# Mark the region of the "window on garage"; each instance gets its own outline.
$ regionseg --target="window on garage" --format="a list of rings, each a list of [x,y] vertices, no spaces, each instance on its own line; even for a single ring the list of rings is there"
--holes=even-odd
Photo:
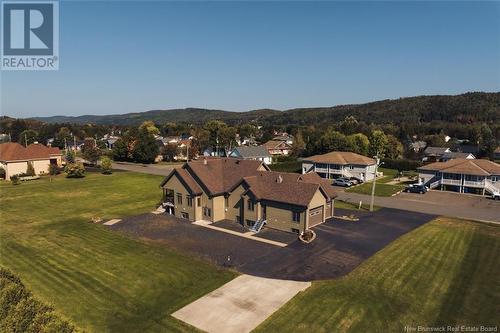
[[[254,206],[255,206],[254,202],[250,199],[248,199],[248,204],[247,206],[249,211],[254,211]]]
[[[183,194],[179,193],[177,195],[177,202],[178,204],[182,204],[182,195]]]
[[[188,206],[191,207],[193,206],[193,198],[191,196],[187,195],[186,197]]]
[[[301,214],[302,213],[298,212],[293,211],[292,214],[292,221],[295,222],[300,222],[300,218]]]

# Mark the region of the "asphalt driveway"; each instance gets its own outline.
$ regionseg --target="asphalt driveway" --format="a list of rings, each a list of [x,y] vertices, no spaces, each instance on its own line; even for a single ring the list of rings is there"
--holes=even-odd
[[[400,236],[432,220],[436,216],[420,213],[412,213],[400,210],[384,208],[376,212],[355,212],[361,219],[357,222],[349,222],[333,218],[325,223],[314,228],[318,237],[310,244],[304,244],[297,240],[289,243],[287,247],[279,247],[194,225],[186,221],[163,215],[146,214],[124,219],[110,228],[131,236],[161,243],[178,250],[213,262],[221,266],[231,267],[243,273],[261,277],[301,281],[307,281],[336,278],[347,274],[372,255]],[[337,208],[336,215],[349,214],[353,211],[343,211]],[[290,239],[288,234],[282,239]]]

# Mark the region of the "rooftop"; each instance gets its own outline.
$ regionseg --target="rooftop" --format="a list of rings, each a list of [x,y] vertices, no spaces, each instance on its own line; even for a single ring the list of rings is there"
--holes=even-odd
[[[31,144],[25,147],[18,143],[11,142],[0,144],[0,161],[23,161],[41,159],[48,159],[55,156],[61,155],[60,149],[56,147],[48,147],[44,145],[37,143]]]
[[[500,175],[500,164],[484,159],[465,159],[461,158],[459,159],[453,159],[446,162],[436,162],[419,168],[419,170],[430,171],[438,171],[448,173],[464,174],[473,175],[485,176],[496,175]]]
[[[265,147],[261,146],[241,146],[233,149],[233,150],[230,154],[230,156],[235,157],[249,158],[256,157],[268,157],[270,156],[268,151]]]
[[[376,160],[362,155],[351,152],[334,151],[329,153],[320,155],[316,155],[309,157],[304,158],[304,161],[310,161],[318,163],[323,163],[343,165],[353,164],[354,165],[371,165],[376,164]]]

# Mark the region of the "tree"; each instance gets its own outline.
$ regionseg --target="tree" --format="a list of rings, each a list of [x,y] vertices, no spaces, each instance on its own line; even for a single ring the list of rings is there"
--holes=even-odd
[[[292,153],[295,157],[299,157],[302,156],[304,151],[306,147],[306,145],[303,138],[302,133],[301,131],[298,131],[295,136],[295,138],[292,147]]]
[[[388,141],[387,137],[382,130],[375,130],[371,132],[370,140],[370,146],[369,151],[370,155],[375,156],[383,157],[385,156],[386,148]]]
[[[340,132],[329,129],[325,133],[321,138],[321,148],[322,152],[341,151],[345,151],[347,146],[346,136]]]
[[[102,162],[100,163],[101,169],[103,174],[111,174],[112,172],[112,162],[110,158],[106,156],[102,156],[100,160]]]
[[[114,143],[112,151],[112,155],[114,160],[117,161],[125,161],[129,160],[129,155],[128,144],[126,143],[124,138],[120,138]]]
[[[29,160],[27,164],[27,168],[26,175],[29,176],[35,176],[35,170],[32,162],[30,161]]]
[[[354,116],[347,116],[340,124],[340,129],[344,135],[349,135],[354,133],[359,130],[358,129],[358,122]]]
[[[403,153],[404,149],[403,145],[402,144],[395,136],[391,135],[387,135],[387,139],[388,143],[387,142],[385,156],[386,157],[390,159],[397,159],[401,157]]]
[[[251,137],[255,137],[256,136],[258,132],[258,128],[254,125],[246,123],[246,124],[241,125],[239,129],[239,134],[241,138]]]
[[[1,179],[5,179],[6,175],[6,172],[4,168],[2,167],[0,167],[0,177]]]
[[[144,130],[153,135],[158,135],[160,134],[160,130],[156,127],[153,121],[145,121],[139,126],[139,130]]]
[[[444,134],[430,134],[432,135],[428,135],[424,136],[423,140],[427,143],[427,146],[436,147],[444,147],[446,143]]]
[[[101,155],[101,151],[100,150],[97,146],[94,138],[87,138],[84,143],[82,147],[82,157],[87,160],[93,165],[95,165],[99,159]]]
[[[487,124],[483,123],[481,126],[480,131],[479,143],[481,151],[484,155],[490,158],[493,156],[493,152],[494,152],[498,144],[490,128]]]
[[[144,163],[153,163],[158,155],[159,153],[159,148],[153,135],[143,128],[141,131],[140,129],[138,135],[137,140],[132,151],[132,157],[135,162]]]
[[[231,150],[232,147],[236,145],[236,137],[237,131],[235,127],[225,126],[224,126],[220,129],[219,136],[219,140],[220,144],[228,150]]]
[[[60,173],[58,166],[55,164],[50,164],[48,170],[48,172],[50,176],[50,181],[52,181],[52,177]]]
[[[363,155],[368,155],[369,151],[370,142],[367,136],[361,133],[355,133],[357,134],[353,134],[346,137],[348,149],[353,152]]]
[[[27,146],[34,143],[38,141],[38,133],[35,131],[31,129],[28,129],[23,131],[19,134],[18,143]]]
[[[66,163],[70,164],[75,163],[75,154],[72,150],[68,149],[67,149],[65,153],[65,157]]]
[[[168,161],[170,162],[174,161],[175,157],[176,155],[177,157],[177,146],[174,144],[168,144],[162,148],[161,152],[164,161]]]
[[[69,178],[80,178],[85,177],[85,168],[82,163],[73,163],[71,164],[67,164],[65,168],[66,177]]]

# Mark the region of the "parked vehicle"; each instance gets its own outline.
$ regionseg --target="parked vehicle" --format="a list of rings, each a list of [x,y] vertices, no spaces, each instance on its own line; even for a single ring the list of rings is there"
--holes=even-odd
[[[428,189],[425,185],[421,184],[411,184],[404,189],[404,192],[413,193],[418,193],[423,194],[427,192],[428,190]]]
[[[500,200],[500,192],[496,191],[497,192],[494,192],[491,196],[492,199],[495,200]]]
[[[363,180],[359,179],[361,178],[353,177],[349,177],[348,180],[355,185],[363,183]]]
[[[338,178],[334,181],[333,185],[347,187],[351,187],[353,185],[351,181],[349,179],[345,178]]]

